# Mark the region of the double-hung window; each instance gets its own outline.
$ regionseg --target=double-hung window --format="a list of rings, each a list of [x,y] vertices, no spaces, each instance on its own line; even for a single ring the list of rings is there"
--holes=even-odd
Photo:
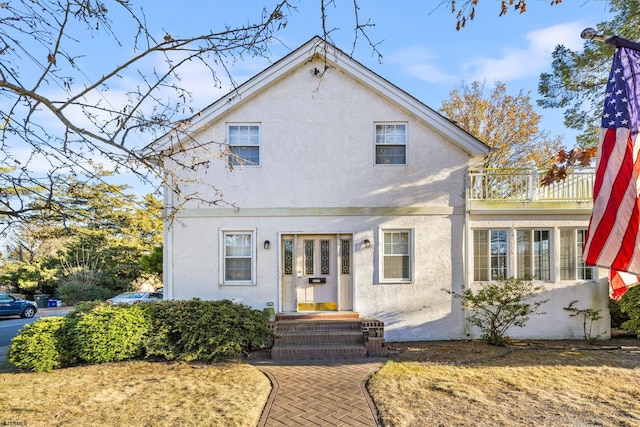
[[[246,284],[255,283],[255,265],[254,232],[250,231],[226,231],[222,233],[223,269],[223,275],[222,282],[226,284]]]
[[[560,280],[593,280],[594,276],[592,267],[586,266],[582,258],[582,253],[584,244],[586,237],[586,229],[560,229]]]
[[[474,241],[473,245],[474,253],[474,281],[492,281],[507,278],[507,268],[508,246],[507,241],[508,231],[504,229],[497,229],[493,230],[474,230],[473,235]]]
[[[551,280],[551,251],[550,230],[545,230],[536,229],[532,230],[517,230],[517,278],[531,280],[542,280],[547,281]]]
[[[228,164],[231,166],[243,165],[241,166],[258,166],[260,163],[260,127],[256,124],[228,125],[228,143],[229,147]]]
[[[392,164],[406,165],[407,161],[407,124],[401,123],[388,123],[375,124],[375,162],[377,165]]]
[[[382,277],[382,281],[403,282],[408,282],[412,280],[412,239],[410,230],[383,230]]]

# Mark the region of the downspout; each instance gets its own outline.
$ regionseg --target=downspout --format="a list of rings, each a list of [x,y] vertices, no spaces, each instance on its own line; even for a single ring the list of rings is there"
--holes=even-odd
[[[462,289],[463,293],[469,286],[468,278],[469,267],[469,247],[470,223],[469,219],[470,213],[469,205],[470,177],[470,166],[468,164],[465,172],[464,195],[464,208],[463,241],[463,273]],[[465,336],[470,336],[470,324],[468,318],[468,309],[463,305],[464,329]]]

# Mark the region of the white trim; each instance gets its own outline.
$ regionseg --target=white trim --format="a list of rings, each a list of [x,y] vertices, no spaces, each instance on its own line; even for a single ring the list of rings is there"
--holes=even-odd
[[[330,207],[308,208],[202,208],[191,209],[185,208],[178,213],[178,218],[238,217],[305,217],[328,216],[377,216],[381,217],[400,216],[437,216],[460,215],[464,214],[463,206],[412,206],[408,207]],[[329,234],[327,233],[319,232],[315,234]],[[305,233],[299,231],[295,233]]]
[[[409,123],[406,121],[374,121],[373,124],[373,166],[388,166],[390,167],[395,166],[409,166]],[[399,125],[404,125],[404,140],[405,156],[404,163],[377,163],[377,151],[378,145],[384,146],[386,144],[378,144],[377,139],[377,126],[397,126]],[[398,146],[401,144],[387,144],[392,145]]]
[[[378,283],[383,284],[410,284],[415,282],[415,260],[414,229],[410,228],[379,228],[378,237],[379,244],[377,245],[378,253]],[[386,279],[384,276],[384,237],[385,233],[404,233],[408,233],[409,257],[409,279],[398,279],[400,278]]]
[[[218,269],[219,273],[218,282],[220,286],[231,286],[254,285],[258,284],[256,274],[257,270],[256,266],[257,262],[257,248],[256,239],[257,231],[255,228],[251,229],[221,229],[219,231],[219,248],[218,259],[220,268]],[[225,234],[251,234],[251,280],[235,281],[226,281],[225,278],[226,271],[225,240]]]
[[[172,211],[173,204],[172,202],[173,194],[169,189],[169,185],[173,185],[172,181],[171,174],[165,172],[165,178],[169,183],[162,185],[163,191],[163,204],[164,202],[163,216],[163,292],[165,300],[174,300],[173,265],[173,231],[174,227],[166,219],[168,212]]]
[[[231,145],[230,140],[230,127],[239,127],[243,126],[250,127],[257,127],[258,131],[258,143],[256,146],[258,149],[258,160],[257,164],[248,162],[244,164],[233,165],[236,167],[240,168],[251,167],[260,167],[262,164],[262,124],[259,122],[226,122],[225,125],[226,140],[226,144],[229,150],[229,154],[231,151],[231,147],[248,147],[251,145]],[[229,168],[229,156],[227,156],[226,163],[227,168]]]

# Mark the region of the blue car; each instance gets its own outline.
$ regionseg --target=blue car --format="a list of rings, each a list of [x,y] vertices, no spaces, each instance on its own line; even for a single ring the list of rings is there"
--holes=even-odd
[[[12,296],[11,294],[0,293],[0,316],[5,316],[18,315],[24,318],[32,318],[37,312],[38,308],[35,302]]]

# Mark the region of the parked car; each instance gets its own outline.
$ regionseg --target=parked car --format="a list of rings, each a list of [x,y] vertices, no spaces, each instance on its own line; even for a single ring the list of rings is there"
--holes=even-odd
[[[163,298],[163,292],[126,292],[111,298],[106,301],[108,305],[134,304],[138,304],[142,302],[161,301]]]
[[[35,302],[27,300],[4,293],[0,293],[0,316],[5,316],[18,315],[24,318],[32,318],[37,313],[38,309],[37,305]]]

